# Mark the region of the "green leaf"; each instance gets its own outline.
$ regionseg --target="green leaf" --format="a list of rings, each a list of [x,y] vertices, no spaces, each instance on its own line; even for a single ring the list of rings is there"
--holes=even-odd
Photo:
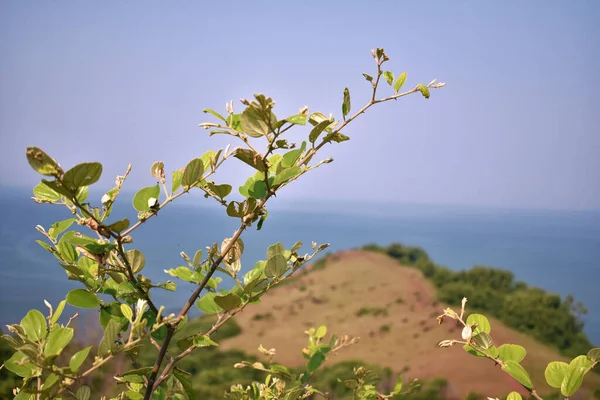
[[[313,355],[312,355],[307,364],[307,369],[309,373],[313,372],[318,369],[325,360],[326,359],[325,355],[320,352],[318,352]]]
[[[52,316],[50,319],[50,324],[52,324],[52,325],[56,323],[62,314],[63,311],[66,303],[66,300],[62,300],[58,305],[54,311]]]
[[[43,183],[40,183],[34,187],[33,192],[34,196],[40,200],[45,201],[53,202],[58,200],[63,196]]]
[[[398,77],[393,87],[396,92],[398,92],[402,87],[405,83],[407,77],[407,73],[406,72],[402,72]]]
[[[76,197],[77,201],[80,203],[84,203],[87,199],[89,192],[89,187],[87,186],[82,186],[77,190]]]
[[[138,191],[135,195],[133,199],[133,206],[136,210],[141,211],[147,211],[150,209],[149,200],[154,199],[158,200],[160,195],[160,188],[158,184],[157,185],[144,188]]]
[[[67,303],[75,307],[84,308],[95,308],[99,306],[101,302],[97,295],[88,291],[84,289],[74,289],[69,292],[66,297]]]
[[[316,330],[315,337],[318,339],[324,338],[327,332],[327,327],[325,326],[321,326]]]
[[[421,93],[425,98],[429,98],[430,97],[430,93],[429,88],[422,84],[419,84],[418,88]]]
[[[224,296],[215,296],[214,300],[216,304],[226,311],[234,309],[238,307],[242,302],[241,298],[234,293],[229,293]]]
[[[584,355],[580,355],[576,357],[569,363],[569,367],[577,368],[576,367],[587,369],[592,366],[592,361],[585,356]]]
[[[173,368],[173,374],[175,377],[181,384],[189,399],[190,400],[196,400],[196,392],[193,387],[190,374],[183,371],[178,368]]]
[[[211,109],[207,108],[206,107],[203,111],[204,113],[208,113],[225,122],[226,122],[226,120],[222,115],[215,111]]]
[[[248,189],[248,195],[256,199],[263,199],[267,192],[267,186],[265,182],[261,180],[257,180],[252,183]]]
[[[345,88],[344,91],[343,95],[342,112],[344,119],[350,112],[351,108],[350,93],[348,88]]]
[[[51,331],[48,336],[44,349],[44,355],[47,357],[58,356],[71,340],[73,337],[74,332],[72,328],[55,326]]]
[[[307,121],[307,115],[303,114],[296,114],[298,115],[291,116],[285,119],[285,121],[289,122],[289,123],[301,125],[305,125]]]
[[[52,373],[47,377],[45,381],[41,386],[41,388],[42,392],[46,392],[50,390],[59,380],[59,376],[56,374]]]
[[[57,176],[62,170],[56,161],[39,148],[37,147],[28,147],[26,151],[27,160],[31,167],[37,172],[43,175],[48,176]]]
[[[529,375],[525,369],[518,363],[511,360],[507,360],[502,367],[502,370],[509,374],[511,376],[527,389],[532,389],[533,386]]]
[[[199,310],[204,312],[208,314],[214,314],[223,310],[215,301],[217,294],[210,291],[200,298],[196,303]]]
[[[140,272],[144,268],[145,264],[145,257],[143,253],[137,249],[133,249],[126,252],[126,257],[129,263],[134,274]]]
[[[124,304],[124,303],[120,305],[120,309],[124,317],[128,319],[130,321],[132,321],[133,317],[133,312],[131,308],[128,304]]]
[[[468,316],[466,323],[469,325],[477,324],[477,328],[474,329],[473,332],[475,334],[482,332],[489,334],[491,331],[491,326],[488,319],[484,315],[478,314],[472,314]]]
[[[587,357],[590,361],[595,362],[600,362],[600,348],[593,348],[587,353]]]
[[[277,175],[276,176],[273,182],[273,186],[277,187],[287,182],[291,179],[296,177],[297,176],[301,173],[301,168],[295,165],[293,167],[287,168],[283,170]]]
[[[92,347],[93,346],[89,346],[75,353],[71,358],[69,362],[69,369],[74,373],[76,373],[83,364],[85,361]]]
[[[63,178],[63,184],[72,191],[84,186],[89,186],[95,183],[100,179],[102,172],[102,165],[97,162],[91,162],[89,163],[82,163],[77,165],[66,172]]]
[[[522,396],[517,392],[512,391],[514,392],[509,393],[506,400],[522,400]]]
[[[116,349],[115,343],[117,336],[121,329],[121,325],[114,320],[110,319],[104,331],[104,335],[98,347],[98,354],[100,357],[104,357],[112,352]]]
[[[85,385],[79,387],[76,393],[76,399],[79,400],[90,400],[91,396],[91,390],[89,386]]]
[[[268,168],[267,164],[260,154],[257,153],[249,149],[237,148],[234,154],[234,157],[240,160],[261,172],[265,172]]]
[[[212,183],[208,183],[208,185],[212,192],[216,194],[219,198],[223,199],[224,198],[231,192],[232,188],[232,186],[227,184],[216,185]]]
[[[333,121],[327,119],[318,123],[311,131],[309,135],[309,140],[311,143],[315,143],[319,136]]]
[[[480,348],[486,350],[494,346],[493,341],[490,335],[484,332],[482,332],[472,337],[472,341]]]
[[[190,187],[201,181],[205,169],[202,160],[199,158],[195,158],[188,163],[184,170],[182,179],[181,184],[185,187]]]
[[[184,266],[180,266],[175,269],[171,269],[164,271],[168,274],[172,276],[176,277],[185,281],[192,282],[194,281],[193,274],[192,270]]]
[[[286,168],[293,166],[304,151],[306,147],[306,142],[303,142],[301,148],[294,150],[292,150],[283,155],[281,162],[281,167]]]
[[[525,348],[519,345],[511,344],[504,344],[498,347],[499,354],[499,358],[504,361],[511,360],[516,362],[520,362],[526,357],[526,352]]]
[[[57,181],[50,181],[43,179],[42,178],[42,183],[47,186],[54,191],[70,199],[73,197],[74,193]]]
[[[363,74],[363,75],[368,82],[372,82],[373,81],[373,77],[371,75],[364,73]]]
[[[47,334],[47,327],[46,320],[44,316],[40,311],[36,310],[30,310],[26,315],[21,321],[21,325],[27,338],[32,341],[36,342],[45,339]]]
[[[65,234],[59,241],[57,247],[59,253],[65,261],[69,263],[73,263],[77,261],[78,256],[76,251],[73,245],[68,242],[65,238]]]
[[[560,390],[562,395],[566,397],[570,397],[578,390],[581,385],[586,371],[586,367],[581,367],[577,365],[570,365],[567,370],[561,384]]]
[[[560,388],[565,375],[570,366],[567,363],[556,361],[549,363],[546,368],[544,374],[547,382],[551,387],[556,388]]]
[[[71,226],[77,219],[75,218],[72,218],[57,222],[56,222],[52,224],[50,229],[49,229],[48,233],[51,238],[55,239],[63,232]]]
[[[193,342],[194,346],[199,347],[220,346],[216,342],[212,340],[209,336],[205,335],[198,335],[193,338]]]
[[[111,224],[107,226],[107,228],[114,232],[120,233],[121,232],[125,230],[130,226],[130,222],[128,218],[125,218],[121,220]]]
[[[172,186],[171,193],[173,193],[181,186],[181,182],[183,174],[183,170],[176,170],[172,172]]]
[[[280,277],[286,272],[288,268],[286,259],[281,253],[276,255],[269,258],[266,264],[265,271],[267,277]]]
[[[253,101],[242,113],[241,118],[241,124],[244,132],[251,137],[258,138],[266,135],[271,132],[271,126],[274,126],[277,122],[275,117],[269,109],[268,111],[264,105],[260,105]]]
[[[268,247],[266,255],[267,259],[279,254],[283,255],[285,251],[285,249],[282,243],[278,242]]]
[[[388,71],[384,71],[383,74],[383,75],[386,80],[388,84],[388,85],[392,86],[392,85],[394,81],[394,75],[392,72]]]
[[[29,361],[24,361],[28,358],[22,351],[16,351],[10,358],[4,362],[4,366],[10,371],[23,378],[30,377],[35,371],[37,367],[33,363]]]

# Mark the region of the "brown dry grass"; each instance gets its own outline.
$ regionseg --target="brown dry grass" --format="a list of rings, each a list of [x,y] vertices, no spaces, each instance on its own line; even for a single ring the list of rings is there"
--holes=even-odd
[[[358,360],[390,367],[397,372],[409,368],[405,376],[424,379],[443,377],[449,380],[448,398],[463,398],[472,390],[492,397],[501,396],[512,390],[527,394],[524,390],[490,361],[474,357],[465,353],[460,346],[442,349],[435,346],[442,339],[460,338],[460,328],[449,322],[437,326],[436,318],[447,305],[435,302],[435,289],[417,269],[401,266],[394,260],[382,254],[360,251],[347,251],[336,254],[328,260],[326,268],[298,276],[293,283],[275,289],[263,297],[262,302],[248,308],[236,318],[243,331],[239,336],[223,341],[221,348],[237,348],[259,356],[257,348],[260,343],[267,348],[276,348],[275,362],[297,367],[305,362],[300,352],[306,341],[305,329],[325,324],[330,332],[361,337],[361,342],[342,351],[329,361]],[[497,346],[503,343],[513,343],[523,345],[529,352],[522,364],[530,373],[539,393],[548,393],[554,391],[545,383],[543,372],[547,362],[566,359],[528,336],[508,328],[498,321],[490,318],[493,337]],[[388,315],[355,315],[363,307],[387,309]],[[600,387],[600,375],[587,374],[586,389]],[[389,325],[390,329],[387,333],[380,330],[383,325]],[[270,316],[256,320],[256,315]]]

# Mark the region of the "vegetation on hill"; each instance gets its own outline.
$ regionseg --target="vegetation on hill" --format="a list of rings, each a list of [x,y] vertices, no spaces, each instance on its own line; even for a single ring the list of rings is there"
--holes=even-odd
[[[471,309],[496,317],[508,326],[530,335],[543,343],[557,348],[563,355],[575,356],[586,352],[592,345],[583,331],[581,316],[587,312],[585,306],[570,295],[562,299],[559,295],[547,292],[541,289],[529,286],[524,282],[516,281],[512,272],[500,269],[481,266],[475,266],[468,270],[456,271],[436,264],[422,248],[394,243],[386,247],[373,244],[363,246],[364,250],[382,252],[397,260],[402,265],[416,267],[436,285],[439,301],[458,306],[462,297],[468,297]]]

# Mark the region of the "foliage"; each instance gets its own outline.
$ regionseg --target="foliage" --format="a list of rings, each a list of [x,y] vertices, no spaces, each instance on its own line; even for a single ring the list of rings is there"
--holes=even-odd
[[[218,331],[249,304],[256,303],[273,287],[285,281],[329,245],[313,243],[309,252],[301,255],[302,242],[297,242],[289,248],[278,242],[266,249],[266,256],[245,274],[241,274],[241,256],[244,250],[243,232],[255,225],[259,231],[268,218],[267,204],[282,189],[311,171],[333,161],[330,157],[314,163],[315,156],[324,146],[349,140],[343,131],[347,125],[374,105],[419,92],[428,99],[431,89],[443,87],[443,83],[418,84],[406,92],[399,92],[406,81],[406,72],[395,78],[393,72],[381,69],[389,59],[382,48],[371,51],[377,67],[376,77],[363,74],[372,88],[372,96],[363,107],[353,113],[349,88],[343,90],[340,119],[303,107],[294,115],[279,119],[275,114],[275,101],[262,94],[255,94],[252,100],[242,99],[243,111],[235,113],[233,101],[226,105],[226,114],[205,108],[215,121],[199,124],[213,135],[221,133],[241,142],[240,147],[210,150],[167,175],[164,162],[158,161],[149,168],[153,183],[139,189],[130,201],[137,214],[137,221],[112,216],[113,207],[123,196],[121,191],[131,170],[130,164],[122,176],[117,176],[114,187],[104,193],[98,205],[88,198],[89,188],[100,180],[104,167],[98,162],[84,162],[66,170],[54,159],[38,147],[28,147],[26,153],[28,164],[43,177],[33,190],[36,203],[62,206],[68,210],[68,218],[46,227],[35,227],[45,239],[36,242],[56,258],[68,279],[79,282],[80,286],[66,294],[64,300],[53,306],[46,301],[47,311],[31,310],[20,322],[7,326],[11,334],[4,337],[13,355],[2,365],[23,379],[15,392],[17,399],[90,398],[91,387],[80,383],[109,363],[126,356],[132,359],[131,368],[113,377],[120,393],[114,399],[194,399],[198,388],[183,367],[195,368],[183,361],[199,348],[209,355],[218,344]],[[169,279],[156,283],[145,275],[146,257],[135,245],[134,236],[137,230],[171,203],[191,191],[199,191],[223,207],[224,214],[238,221],[239,227],[231,236],[197,251],[191,257],[182,251],[182,265],[164,270]],[[262,388],[261,398],[282,390],[309,393],[319,393],[305,384],[326,359],[328,353],[336,351],[353,340],[332,337],[328,344],[322,342],[325,328],[309,331],[306,372],[288,375],[285,369],[269,366],[269,375],[263,383],[252,382],[252,388]],[[100,341],[74,351],[72,318],[65,324],[58,319],[70,307],[97,310],[103,335]],[[177,281],[192,282],[196,288],[178,313],[166,315],[164,307],[154,303],[152,294],[160,290],[177,291]],[[221,165],[236,159],[252,172],[235,194],[231,185],[215,181]],[[363,379],[368,372],[360,368],[355,371],[354,392],[366,399],[381,395]],[[195,305],[203,313],[216,316],[210,325],[188,327],[188,311]],[[377,97],[381,76],[393,88],[392,95]],[[257,392],[239,388],[230,392],[230,397],[256,397]],[[298,143],[290,130],[307,127],[308,139]],[[276,378],[283,375],[302,384],[287,388]],[[212,380],[228,376],[226,371],[209,371]],[[252,363],[254,370],[265,370]],[[226,282],[232,283],[233,287],[225,288]],[[396,386],[391,393],[401,393]]]
[[[416,267],[438,287],[438,300],[453,305],[459,305],[458,298],[467,297],[473,309],[498,318],[508,326],[531,335],[542,342],[557,348],[565,355],[573,356],[586,352],[592,345],[584,333],[581,316],[588,311],[570,295],[563,299],[557,294],[548,293],[541,289],[530,287],[523,282],[515,281],[513,273],[509,271],[481,266],[475,266],[470,269],[455,272],[446,267],[436,265],[422,249],[395,243],[383,248],[375,244],[365,245],[363,249],[387,254],[403,265]]]
[[[460,313],[448,308],[444,309],[443,314],[438,317],[438,323],[443,323],[444,319],[451,319],[460,323],[463,327],[461,334],[461,339],[446,339],[437,344],[441,347],[452,347],[457,344],[463,345],[463,349],[473,356],[490,359],[524,388],[536,399],[541,399],[533,385],[529,374],[521,364],[527,353],[524,347],[514,344],[502,344],[497,347],[491,334],[492,328],[490,323],[486,316],[479,314],[471,314],[465,319],[465,308],[467,301],[466,297],[462,299]],[[569,363],[555,361],[548,364],[545,371],[546,382],[552,387],[560,390],[561,395],[568,399],[575,394],[582,384],[585,375],[600,363],[600,347],[589,350],[586,355],[578,355]],[[522,398],[518,392],[511,392],[508,396],[508,400],[517,400]]]

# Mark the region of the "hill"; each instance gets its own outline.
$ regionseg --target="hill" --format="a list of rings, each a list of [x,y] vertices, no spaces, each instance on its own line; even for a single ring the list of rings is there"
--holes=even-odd
[[[463,399],[472,391],[489,396],[501,396],[512,390],[526,393],[510,378],[489,361],[470,356],[459,347],[440,349],[435,345],[443,339],[456,338],[461,334],[459,328],[452,324],[437,325],[436,318],[447,305],[436,301],[436,289],[417,268],[400,266],[397,261],[386,255],[374,252],[353,250],[338,253],[328,258],[324,268],[309,268],[289,284],[276,288],[263,297],[260,304],[253,305],[236,317],[238,325],[243,327],[241,334],[221,341],[221,350],[239,349],[259,357],[258,344],[277,350],[274,361],[291,366],[298,366],[305,362],[299,350],[305,345],[304,329],[321,325],[328,325],[329,331],[368,339],[343,351],[330,360],[331,364],[346,360],[356,360],[388,367],[411,378],[429,379],[440,377],[448,379],[446,394],[449,399]],[[540,393],[555,392],[545,383],[543,371],[549,361],[569,360],[525,334],[509,328],[495,318],[490,318],[492,333],[497,346],[503,343],[521,344],[529,351],[523,362]],[[589,373],[581,392],[583,399],[591,396],[592,389],[600,386],[600,376]]]

